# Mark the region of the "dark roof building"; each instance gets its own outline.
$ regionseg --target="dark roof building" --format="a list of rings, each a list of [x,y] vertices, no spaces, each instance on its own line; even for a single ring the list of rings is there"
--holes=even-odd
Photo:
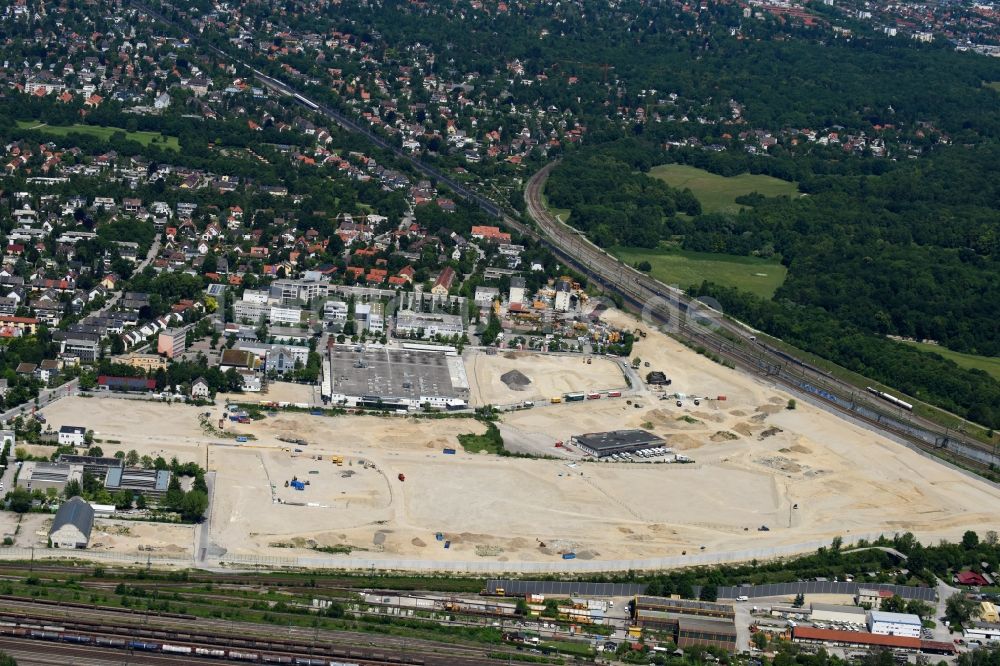
[[[661,597],[636,596],[634,606],[634,620],[640,626],[671,634],[676,645],[682,649],[693,645],[718,647],[731,651],[736,651],[737,635],[735,625],[735,612],[732,605]]]
[[[639,450],[663,446],[665,443],[663,439],[656,435],[647,431],[639,429],[633,429],[576,435],[571,438],[571,443],[590,455],[600,458],[619,453],[629,453]]]
[[[170,481],[170,472],[166,470],[150,470],[139,468],[128,468],[120,467],[108,470],[105,480],[105,488],[112,493],[124,490],[143,495],[146,497],[158,499],[165,495]]]
[[[62,454],[58,457],[57,462],[65,464],[73,464],[82,465],[84,472],[88,472],[98,477],[105,476],[110,469],[123,467],[124,463],[122,459],[111,457],[102,457],[82,455]]]
[[[653,596],[647,596],[637,595],[635,599],[635,610],[645,610],[678,613],[682,614],[731,619],[735,619],[735,611],[733,605],[721,603]]]
[[[49,537],[54,547],[63,548],[86,548],[89,542],[94,522],[94,511],[89,503],[77,496],[62,504],[56,514],[49,532]]]

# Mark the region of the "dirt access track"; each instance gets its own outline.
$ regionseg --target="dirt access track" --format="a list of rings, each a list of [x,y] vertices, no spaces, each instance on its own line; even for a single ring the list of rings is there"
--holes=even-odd
[[[984,529],[1000,509],[1000,489],[800,401],[794,410],[785,409],[789,396],[759,378],[726,369],[645,326],[649,336],[637,342],[633,353],[674,380],[668,391],[714,398],[695,406],[689,396],[681,407],[642,386],[621,398],[537,406],[503,415],[500,429],[548,445],[578,433],[644,427],[667,439],[667,445],[695,459],[694,464],[609,463],[512,458],[462,452],[457,435],[484,432],[484,425],[472,419],[351,416],[333,418],[286,412],[244,426],[226,421],[224,434],[206,433],[197,418],[206,408],[101,398],[68,397],[44,409],[51,426],[80,425],[94,429],[107,456],[119,448],[205,463],[217,473],[209,539],[229,555],[294,557],[363,558],[372,562],[502,563],[514,570],[544,563],[562,566],[562,553],[575,552],[578,563],[614,569],[631,565],[627,561],[715,554],[721,560],[805,550],[841,534],[848,542],[860,536],[911,531],[921,540],[956,539],[967,529]],[[500,354],[478,365],[469,378],[500,391],[492,378],[516,368],[548,392],[562,389],[557,380],[537,373],[579,373],[580,390],[602,388],[620,368],[614,360],[588,366],[577,356],[546,356],[544,367],[529,354],[514,360]],[[303,491],[284,486],[293,478],[310,481]],[[241,446],[234,441],[237,433],[257,438]],[[222,403],[211,409],[214,426],[222,413]],[[627,314],[607,313],[625,326]],[[306,446],[290,444],[278,438],[305,440]],[[125,550],[124,536],[116,540],[116,550]],[[333,454],[343,457],[342,467],[330,461]]]

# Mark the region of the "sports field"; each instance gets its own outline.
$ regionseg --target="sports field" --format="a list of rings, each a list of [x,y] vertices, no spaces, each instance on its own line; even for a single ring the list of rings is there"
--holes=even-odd
[[[631,266],[647,260],[652,266],[651,275],[665,284],[676,285],[684,289],[708,280],[721,285],[735,287],[769,299],[785,279],[788,270],[777,261],[750,257],[694,252],[664,247],[653,249],[615,246],[607,249],[611,254]]]
[[[130,132],[121,128],[76,124],[68,126],[55,126],[33,121],[18,121],[18,128],[33,130],[56,136],[65,136],[72,133],[88,134],[106,141],[117,132],[124,132],[127,139],[137,142],[145,146],[152,145],[157,145],[163,148],[176,151],[180,149],[177,137],[167,136],[157,132],[141,131]]]
[[[668,164],[654,167],[648,172],[651,176],[662,180],[672,187],[680,189],[689,188],[701,203],[703,211],[707,213],[736,213],[743,207],[736,203],[736,197],[756,192],[766,197],[784,196],[797,196],[797,187],[794,183],[763,175],[746,174],[730,177],[720,176],[701,169],[684,165]]]
[[[923,351],[934,353],[954,362],[961,367],[971,369],[980,369],[1000,380],[1000,358],[974,355],[953,351],[947,348],[937,345],[907,341],[907,343]]]

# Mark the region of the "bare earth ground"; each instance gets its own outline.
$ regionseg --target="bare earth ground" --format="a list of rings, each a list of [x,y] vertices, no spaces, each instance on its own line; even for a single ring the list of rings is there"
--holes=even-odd
[[[589,365],[585,363],[585,357],[578,355],[569,356],[530,352],[502,351],[492,356],[473,351],[464,356],[470,383],[470,403],[474,406],[512,404],[525,401],[545,401],[568,392],[593,391],[622,388],[625,384],[616,362],[608,358],[594,357]],[[531,382],[521,390],[512,390],[501,380],[501,376],[512,370],[521,371]]]
[[[705,401],[695,408],[689,398],[681,408],[646,391],[627,397],[642,407],[627,406],[625,397],[537,407],[503,415],[504,425],[548,443],[583,432],[645,427],[666,438],[669,445],[697,460],[693,465],[594,463],[503,458],[462,453],[457,434],[483,431],[483,425],[465,418],[428,419],[349,416],[331,418],[289,413],[242,426],[227,422],[224,435],[206,435],[196,419],[206,408],[104,399],[68,398],[44,409],[51,425],[78,424],[94,428],[99,438],[122,440],[120,448],[202,462],[217,472],[211,541],[232,553],[274,555],[314,554],[310,547],[349,547],[370,557],[468,561],[478,557],[515,561],[554,561],[571,549],[582,559],[638,559],[698,552],[726,552],[795,544],[842,535],[912,531],[921,539],[953,538],[989,523],[1000,507],[1000,491],[800,401],[796,411],[784,409],[789,396],[755,378],[721,367],[652,331],[635,346],[635,354],[674,379],[670,391],[728,399]],[[487,402],[504,402],[496,377],[514,367],[530,377],[541,395],[621,385],[621,372],[611,360],[586,366],[579,357],[528,356],[520,363],[502,355],[472,359],[470,380]],[[157,527],[148,534],[97,539],[121,549],[164,541]],[[311,482],[303,492],[284,487],[294,477]],[[237,432],[255,435],[256,440],[238,447],[233,438]],[[170,534],[180,548],[190,548],[190,535]],[[447,551],[434,537],[438,531],[453,544]],[[277,437],[306,439],[307,445],[297,447]],[[330,463],[329,454],[345,456],[343,467]],[[221,403],[211,410],[214,425],[221,413]],[[458,455],[443,455],[443,447],[459,448]],[[106,456],[119,447],[102,443]]]

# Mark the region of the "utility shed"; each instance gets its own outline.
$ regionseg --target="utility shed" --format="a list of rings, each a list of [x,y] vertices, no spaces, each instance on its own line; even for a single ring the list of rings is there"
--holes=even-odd
[[[65,548],[86,548],[89,542],[94,520],[94,511],[89,503],[77,496],[62,504],[56,514],[49,532],[49,537],[54,547]]]

